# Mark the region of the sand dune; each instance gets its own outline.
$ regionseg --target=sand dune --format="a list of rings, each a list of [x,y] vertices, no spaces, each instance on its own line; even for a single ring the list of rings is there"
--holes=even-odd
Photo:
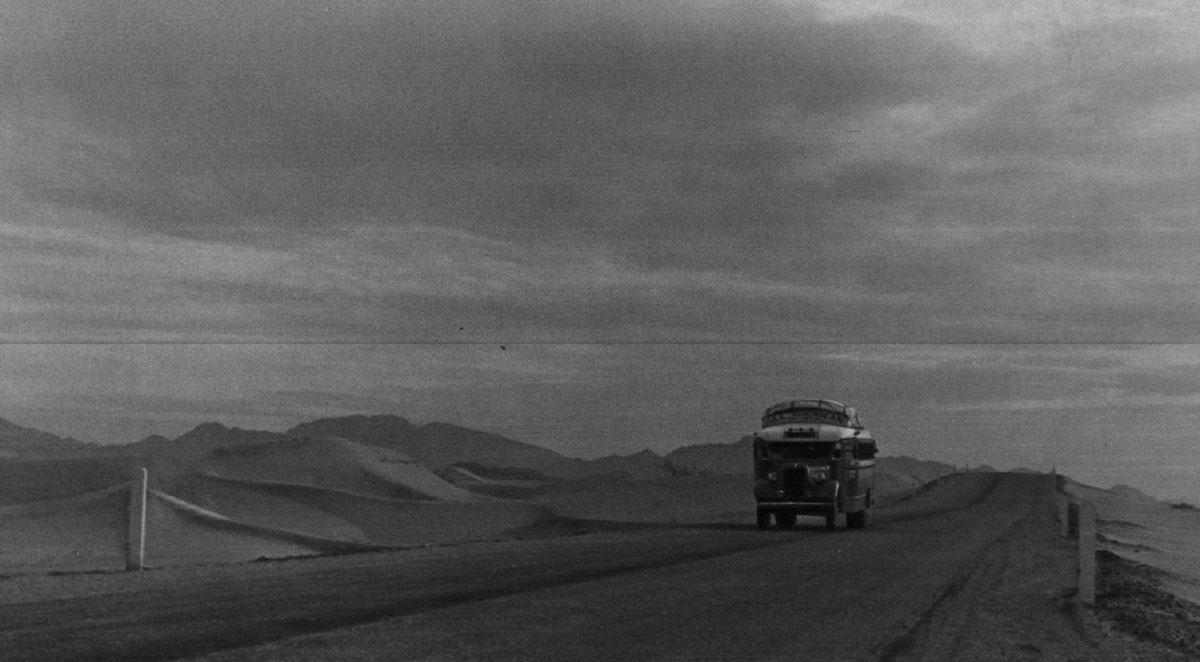
[[[640,481],[621,475],[596,475],[526,490],[521,501],[481,496],[452,485],[398,453],[338,440],[292,440],[237,448],[202,463],[203,472],[151,476],[152,489],[147,512],[146,564],[150,567],[218,563],[497,539],[528,533],[566,532],[571,527],[554,523],[576,519],[687,524],[750,518],[754,502],[743,476],[697,476]],[[19,574],[52,571],[118,570],[124,567],[129,483],[73,497],[0,507],[0,520],[7,534],[0,544],[0,572]]]
[[[181,470],[152,472],[147,514],[146,565],[157,566],[242,562],[250,560],[496,539],[536,524],[549,516],[545,506],[478,496],[446,482],[402,453],[338,439],[273,439],[266,442],[217,449]],[[38,489],[57,498],[14,504],[21,494],[41,494],[35,490],[14,490],[0,509],[0,522],[6,534],[0,542],[0,573],[119,570],[125,567],[130,470],[115,463],[100,473],[111,486],[71,497],[71,481],[56,480],[53,462],[36,473],[45,480]],[[66,475],[86,474],[87,466],[70,464]]]
[[[146,564],[150,566],[240,562],[262,558],[273,558],[366,550],[368,546],[287,530],[249,524],[236,521],[154,490],[147,504]]]
[[[398,452],[342,440],[337,440],[369,475],[383,480],[390,484],[404,487],[422,496],[444,501],[467,501],[478,500],[473,495],[443,480],[427,468]]]
[[[170,488],[170,494],[197,506],[237,521],[260,526],[304,531],[319,536],[357,542],[369,542],[368,536],[359,527],[339,516],[307,505],[289,497],[286,490],[275,490],[250,481],[195,475],[184,481],[177,481]]]
[[[469,501],[473,498],[470,494],[444,481],[428,469],[398,451],[365,445],[341,439],[317,439],[300,438],[242,447],[223,449],[215,453],[204,463],[202,472],[227,478],[300,484],[371,496],[450,501]]]
[[[0,507],[0,572],[18,574],[33,572],[57,572],[123,569],[125,564],[126,514],[128,506],[128,489],[125,484],[69,498]]]
[[[106,456],[90,457],[73,457],[50,460],[26,458],[0,461],[0,504],[15,504],[41,500],[59,499],[76,495],[99,491],[130,480],[133,464],[123,458]]]
[[[637,480],[625,474],[591,474],[565,480],[551,478],[529,468],[465,462],[446,473],[452,483],[393,447],[328,436],[310,437],[236,430],[213,424],[201,426],[177,440],[157,440],[143,447],[55,461],[21,461],[7,490],[0,488],[0,520],[7,534],[0,542],[0,573],[118,570],[125,566],[129,477],[134,466],[150,466],[151,496],[147,508],[146,564],[152,566],[247,562],[251,560],[499,539],[521,535],[550,535],[572,531],[577,519],[679,524],[750,520],[754,507],[747,475],[697,475]],[[906,477],[890,488],[911,487]]]
[[[220,512],[236,513],[239,520],[269,525],[286,517],[312,532],[318,522],[326,522],[324,530],[331,535],[339,535],[330,529],[329,518],[333,518],[352,534],[340,533],[347,539],[377,544],[407,546],[496,538],[511,529],[531,525],[546,516],[546,509],[535,505],[491,499],[444,501],[392,499],[301,484],[210,477],[208,491],[224,502]]]
[[[514,530],[532,526],[548,517],[547,510],[534,505],[493,500],[476,502],[440,502],[384,499],[311,487],[280,484],[232,484],[222,482],[211,490],[225,512],[213,510],[153,489],[147,503],[146,566],[151,567],[235,562],[496,539],[510,536]],[[0,523],[5,533],[0,546],[0,574],[118,570],[125,568],[129,485],[121,485],[103,491],[69,499],[0,508]]]

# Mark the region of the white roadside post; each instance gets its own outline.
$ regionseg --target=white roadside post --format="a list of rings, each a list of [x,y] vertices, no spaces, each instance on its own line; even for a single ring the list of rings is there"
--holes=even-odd
[[[127,567],[129,571],[144,569],[146,522],[146,508],[148,485],[148,472],[146,468],[142,468],[134,472],[134,477],[131,482],[130,497],[128,512]]]
[[[1069,537],[1070,533],[1069,510],[1070,499],[1066,495],[1059,494],[1055,496],[1058,511],[1059,535],[1064,538]]]
[[[1052,466],[1051,473],[1052,479],[1054,483],[1056,511],[1056,520],[1059,526],[1058,530],[1061,537],[1069,537],[1069,497],[1058,489],[1059,479],[1056,468]]]

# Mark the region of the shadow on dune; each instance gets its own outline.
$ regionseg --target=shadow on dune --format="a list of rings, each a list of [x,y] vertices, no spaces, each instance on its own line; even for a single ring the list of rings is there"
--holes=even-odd
[[[171,564],[239,561],[262,557],[294,556],[318,554],[335,554],[386,549],[386,546],[331,538],[300,531],[252,524],[232,519],[204,509],[159,491],[152,491],[147,506],[147,541],[148,559],[153,563]]]
[[[225,498],[226,507],[238,509],[240,519],[258,522],[269,522],[282,516],[278,508],[267,510],[257,507],[268,498],[288,503],[291,519],[302,523],[315,521],[317,516],[336,519],[355,532],[354,539],[370,544],[392,546],[412,546],[489,539],[505,536],[508,531],[533,524],[545,517],[546,509],[537,505],[489,499],[442,501],[423,499],[392,499],[309,485],[271,481],[256,481],[207,476],[209,493],[240,494],[240,498]]]

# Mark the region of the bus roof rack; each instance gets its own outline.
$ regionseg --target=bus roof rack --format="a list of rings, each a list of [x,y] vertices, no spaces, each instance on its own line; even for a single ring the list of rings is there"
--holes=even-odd
[[[828,399],[807,398],[780,402],[768,407],[762,416],[762,427],[798,422],[815,423],[825,423],[861,429],[862,427],[856,410],[840,402]]]

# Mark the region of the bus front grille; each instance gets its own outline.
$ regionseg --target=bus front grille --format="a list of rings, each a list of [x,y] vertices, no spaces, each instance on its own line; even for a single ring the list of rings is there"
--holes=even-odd
[[[802,500],[806,495],[806,486],[808,482],[808,467],[801,466],[783,470],[783,484],[787,497],[791,500]]]

